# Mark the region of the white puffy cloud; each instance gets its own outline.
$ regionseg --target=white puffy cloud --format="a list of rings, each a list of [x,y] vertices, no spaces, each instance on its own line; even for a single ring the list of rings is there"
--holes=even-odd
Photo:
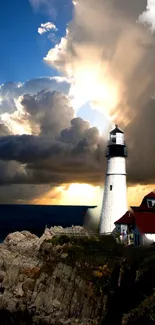
[[[28,81],[24,83],[18,82],[9,82],[1,85],[0,88],[0,114],[3,113],[12,113],[17,110],[16,104],[17,104],[16,100],[18,100],[19,96],[24,96],[22,95],[29,93],[27,94],[33,95],[41,91],[46,89],[47,90],[53,91],[55,90],[67,95],[69,93],[70,83],[68,79],[64,77],[57,76],[55,77],[42,77],[34,79],[28,80]]]
[[[83,104],[87,102],[91,102],[92,107],[99,110],[105,114],[109,114],[114,119],[125,124],[130,121],[130,115],[134,116],[138,111],[142,104],[147,103],[155,88],[155,66],[154,62],[155,50],[155,44],[154,39],[147,27],[142,24],[138,23],[139,16],[146,10],[147,1],[137,0],[109,0],[111,1],[99,0],[95,1],[91,0],[77,0],[74,9],[74,16],[67,28],[66,36],[61,39],[60,43],[50,50],[44,59],[48,63],[58,69],[70,78],[72,78],[72,83],[70,91],[74,106],[78,108]]]
[[[51,65],[55,67],[65,75],[71,78],[72,82],[70,90],[70,95],[78,109],[82,103],[90,102],[93,108],[97,109],[104,113],[107,111],[109,115],[123,127],[126,133],[129,149],[128,172],[128,178],[129,182],[150,183],[155,181],[154,174],[155,155],[154,144],[151,140],[155,137],[153,124],[155,119],[154,113],[155,109],[155,100],[151,99],[155,89],[155,39],[154,35],[150,30],[150,25],[143,23],[147,20],[153,27],[155,23],[155,0],[145,0],[112,0],[108,1],[102,0],[77,0],[74,9],[74,15],[72,20],[67,27],[66,36],[62,38],[60,42],[48,52],[44,60]],[[146,149],[143,151],[144,143]],[[145,166],[150,166],[147,170]]]
[[[57,31],[58,30],[55,25],[55,24],[51,22],[46,22],[48,23],[42,23],[40,27],[38,29],[38,33],[41,35],[52,30]]]
[[[139,20],[144,23],[146,23],[150,25],[152,30],[154,30],[155,28],[155,0],[148,0],[147,2],[147,6],[146,11],[145,11],[140,15]]]
[[[1,120],[10,131],[14,134],[32,134],[37,135],[41,134],[55,136],[59,134],[62,129],[70,125],[70,120],[74,117],[74,112],[70,105],[68,98],[61,93],[56,91],[51,92],[47,90],[43,90],[34,95],[26,94],[19,96],[15,101],[16,106],[16,110],[12,113],[4,113],[0,115]]]

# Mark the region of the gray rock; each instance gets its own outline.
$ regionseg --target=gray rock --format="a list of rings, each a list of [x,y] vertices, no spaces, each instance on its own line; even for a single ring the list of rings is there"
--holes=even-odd
[[[11,313],[15,313],[19,311],[25,313],[25,310],[32,318],[33,324],[51,324],[55,325],[64,324],[69,324],[73,325],[78,324],[93,324],[91,320],[92,315],[96,313],[101,314],[102,308],[101,300],[87,294],[88,290],[88,286],[82,278],[78,275],[77,268],[66,264],[67,253],[61,252],[61,247],[52,247],[51,243],[44,242],[48,238],[52,238],[53,233],[64,232],[63,227],[53,227],[52,230],[47,229],[41,238],[38,237],[26,231],[9,234],[0,246],[0,279],[1,285],[4,289],[4,293],[0,293],[0,310],[4,309]],[[78,231],[83,229],[77,227]],[[48,253],[50,259],[47,260]],[[69,232],[67,228],[66,233]]]

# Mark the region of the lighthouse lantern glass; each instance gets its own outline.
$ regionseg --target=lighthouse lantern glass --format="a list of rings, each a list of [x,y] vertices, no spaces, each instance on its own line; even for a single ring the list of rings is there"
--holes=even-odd
[[[112,135],[114,134],[110,135],[110,142],[113,143],[111,144],[116,143],[116,135]]]
[[[117,133],[116,136],[116,144],[123,145],[124,143],[124,134],[120,133]]]

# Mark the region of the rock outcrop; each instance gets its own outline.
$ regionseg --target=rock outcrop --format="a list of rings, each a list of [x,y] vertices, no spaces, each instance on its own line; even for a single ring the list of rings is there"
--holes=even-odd
[[[0,324],[53,324],[98,324],[100,318],[102,314],[103,304],[103,300],[100,296],[97,302],[95,295],[91,288],[79,275],[75,266],[67,265],[65,261],[67,254],[59,251],[59,247],[56,247],[51,250],[51,244],[46,242],[42,245],[45,240],[52,238],[52,232],[46,230],[41,239],[27,231],[17,232],[8,235],[0,247]],[[50,257],[49,254],[50,249],[52,253]]]
[[[0,324],[5,325],[64,325],[62,324],[79,325],[133,325],[145,324],[153,325],[155,318],[155,297],[154,293],[155,283],[155,247],[143,248],[125,247],[117,243],[112,236],[103,236],[99,238],[91,235],[81,228],[76,227],[77,236],[73,235],[75,228],[63,229],[60,227],[54,227],[50,229],[46,228],[42,237],[40,238],[26,231],[9,234],[0,246]]]

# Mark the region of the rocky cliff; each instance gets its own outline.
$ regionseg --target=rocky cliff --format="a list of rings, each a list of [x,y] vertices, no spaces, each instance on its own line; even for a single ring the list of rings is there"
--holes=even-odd
[[[18,232],[8,235],[4,242],[0,246],[0,324],[70,324],[78,324],[80,318],[80,324],[98,324],[98,320],[102,314],[103,304],[103,300],[100,296],[97,301],[94,293],[89,284],[84,281],[78,273],[78,268],[74,265],[70,265],[65,262],[67,255],[59,245],[54,246],[51,244],[43,241],[50,238],[50,234],[45,233],[41,239],[28,232],[24,231],[20,233]]]
[[[145,262],[146,252],[135,252],[127,250],[120,245],[116,244],[115,240],[109,236],[100,239],[96,237],[85,236],[81,237],[55,236],[54,230],[46,230],[44,235],[40,238],[26,231],[10,234],[0,246],[0,324],[7,325],[28,325],[38,324],[42,325],[51,324],[55,325],[68,324],[81,324],[85,325],[98,324],[119,324],[138,324],[139,315],[136,309],[144,303],[146,314],[149,313],[148,306],[145,302],[146,297],[151,297],[152,306],[154,301],[152,297],[153,291],[153,281],[154,268],[150,273],[150,281],[147,287],[143,285],[148,270]],[[150,254],[154,254],[154,248],[152,249]]]

